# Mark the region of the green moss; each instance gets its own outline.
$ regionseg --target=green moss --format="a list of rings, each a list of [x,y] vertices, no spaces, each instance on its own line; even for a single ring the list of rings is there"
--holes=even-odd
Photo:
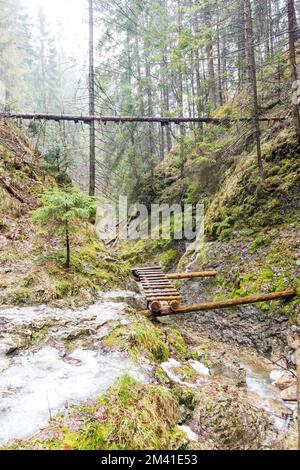
[[[60,298],[66,296],[72,292],[72,287],[69,282],[65,281],[58,281],[56,282],[55,282],[54,286],[57,293],[58,298]]]
[[[116,252],[121,259],[125,262],[129,269],[130,268],[140,265],[150,261],[153,265],[157,264],[163,266],[166,271],[171,269],[179,260],[183,253],[184,248],[184,244],[182,240],[177,241],[172,239],[163,239],[159,238],[159,239],[138,240],[138,241],[127,240],[121,243],[117,248]]]
[[[118,286],[128,287],[129,270],[124,262],[109,256],[103,243],[98,239],[92,226],[83,225],[72,241],[74,246],[72,257],[72,265],[70,270],[66,271],[64,267],[65,259],[63,248],[59,251],[51,251],[54,243],[58,244],[56,239],[50,241],[47,254],[45,247],[45,243],[41,241],[32,230],[28,222],[23,237],[25,242],[30,240],[29,244],[19,245],[0,256],[2,263],[6,266],[11,267],[11,271],[16,273],[10,283],[6,282],[6,288],[0,302],[7,304],[21,304],[25,303],[32,304],[49,302],[58,300],[62,303],[75,304],[73,303],[83,304],[93,302],[97,292]],[[20,236],[18,242],[22,241]]]
[[[233,233],[231,229],[229,228],[225,228],[227,229],[222,229],[222,230],[219,236],[219,240],[222,242],[225,242],[231,239],[233,235]]]
[[[187,365],[180,365],[182,366],[172,368],[172,370],[179,379],[185,382],[188,382],[194,384],[197,382],[198,376],[194,369],[191,366]]]
[[[131,323],[127,327],[120,326],[114,329],[111,334],[104,338],[103,343],[106,347],[115,347],[120,350],[127,351],[134,360],[139,362],[144,360],[145,357],[152,362],[160,363],[168,359],[171,355],[175,355],[180,359],[184,359],[187,355],[187,346],[181,334],[172,327],[167,327],[157,326],[145,318],[133,316]]]
[[[17,288],[15,291],[11,296],[12,303],[16,304],[17,305],[22,305],[30,302],[30,300],[32,297],[32,290],[28,288],[24,287],[19,287],[21,288]]]
[[[249,244],[249,252],[251,256],[244,254],[243,257],[247,256],[242,264],[239,257],[231,255],[228,259],[229,266],[228,271],[216,277],[217,294],[214,298],[218,299],[231,298],[252,295],[256,295],[260,293],[281,291],[293,286],[297,289],[300,283],[300,278],[298,274],[297,259],[297,237],[294,228],[287,226],[281,231],[273,228],[273,231],[263,232]],[[260,303],[256,306],[264,311],[268,311],[273,313],[290,315],[294,322],[300,312],[300,301],[299,294],[293,299],[282,301],[274,301],[270,303]],[[231,242],[233,250],[235,245]]]
[[[210,342],[206,342],[201,345],[201,346],[196,348],[191,351],[192,356],[195,360],[199,360],[199,357],[201,357],[201,363],[210,368],[211,366],[208,359],[208,355],[210,347]]]
[[[169,390],[161,386],[145,386],[139,384],[126,375],[113,388],[107,396],[99,399],[97,405],[98,410],[105,408],[107,414],[105,423],[89,421],[78,437],[77,444],[72,447],[82,449],[109,449],[113,448],[118,449],[138,450],[149,449],[163,449],[176,447],[176,440],[172,442],[177,415],[177,404]]]
[[[164,385],[169,384],[170,380],[168,376],[163,369],[159,366],[157,366],[154,373],[155,378],[157,379],[158,383]]]
[[[212,440],[216,442],[224,449],[230,450],[237,449],[243,450],[260,448],[265,437],[265,433],[269,426],[269,419],[266,413],[262,410],[253,407],[244,399],[240,393],[228,389],[228,386],[221,387],[212,385],[210,390],[204,389],[199,391],[199,407],[196,418],[198,425],[199,433],[203,429],[210,434]]]
[[[175,352],[176,357],[180,359],[184,359],[187,357],[188,353],[188,348],[184,339],[181,333],[170,326],[167,332],[167,338],[169,346],[170,351],[174,354]]]
[[[258,235],[258,236],[251,244],[249,248],[249,252],[252,253],[254,253],[260,248],[270,244],[272,240],[272,237],[268,236],[264,233],[262,233]]]
[[[161,265],[163,265],[167,271],[170,270],[175,263],[177,260],[178,262],[178,251],[174,249],[171,248],[171,249],[164,251],[160,256]]]
[[[9,229],[8,225],[4,222],[6,221],[0,220],[0,233],[6,233]]]
[[[264,169],[266,177],[263,183],[257,176],[257,172],[252,170],[255,162],[255,156],[251,155],[247,160],[241,160],[229,174],[209,209],[206,220],[206,236],[225,241],[231,239],[238,230],[249,228],[254,233],[260,232],[263,227],[277,226],[285,222],[294,222],[299,218],[298,203],[300,162],[298,157],[300,149],[292,132],[282,131],[270,142],[264,143],[265,161]]]
[[[179,422],[189,422],[193,419],[194,412],[197,406],[199,398],[198,393],[192,388],[184,386],[174,386],[172,390],[173,395],[178,403],[179,409]]]
[[[134,325],[129,334],[128,340],[135,355],[139,355],[141,351],[144,351],[150,353],[154,360],[160,362],[167,360],[169,355],[168,347],[165,343],[165,336],[163,332],[150,325],[145,322],[141,323],[138,323]]]

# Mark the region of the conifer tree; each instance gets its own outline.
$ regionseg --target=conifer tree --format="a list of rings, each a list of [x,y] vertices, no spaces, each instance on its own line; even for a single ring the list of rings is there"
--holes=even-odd
[[[69,270],[71,263],[71,242],[72,236],[76,231],[80,225],[80,222],[87,221],[88,222],[96,208],[96,202],[94,198],[70,188],[65,190],[48,192],[44,194],[41,198],[43,206],[37,209],[33,214],[33,220],[45,224],[48,230],[52,232],[55,231],[65,239],[66,258],[65,267]]]

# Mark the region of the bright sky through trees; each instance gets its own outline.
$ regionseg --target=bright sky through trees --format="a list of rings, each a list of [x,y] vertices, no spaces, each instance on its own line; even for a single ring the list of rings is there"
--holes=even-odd
[[[87,2],[84,0],[52,0],[48,2],[44,0],[23,0],[22,4],[27,9],[28,15],[32,17],[33,21],[36,19],[39,9],[42,8],[44,12],[52,32],[57,32],[60,38],[66,53],[74,55],[80,59],[84,58],[88,49],[83,46],[88,37],[87,22]]]

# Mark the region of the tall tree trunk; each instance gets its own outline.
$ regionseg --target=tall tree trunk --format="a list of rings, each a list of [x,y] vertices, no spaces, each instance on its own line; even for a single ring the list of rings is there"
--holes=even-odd
[[[253,118],[255,135],[257,152],[258,169],[260,177],[263,179],[263,167],[261,145],[261,134],[259,120],[259,108],[258,103],[257,82],[256,67],[255,52],[253,30],[252,10],[251,5],[251,0],[243,0],[244,2],[245,23],[246,31],[246,40],[248,55],[249,71],[249,75],[250,83],[252,88],[253,102]]]
[[[141,64],[140,49],[140,45],[138,37],[136,35],[135,40],[135,54],[136,60],[137,74],[138,84],[137,82],[138,88],[139,107],[139,111],[142,116],[145,115],[144,93],[144,90],[142,84],[142,77]]]
[[[93,4],[93,0],[89,0],[89,115],[95,115],[95,97],[94,62],[94,23]],[[95,140],[95,122],[91,120],[90,125],[90,171],[89,188],[89,192],[90,196],[95,196],[96,176],[96,163]]]
[[[147,89],[147,100],[148,116],[153,116],[153,101],[151,79],[151,71],[149,63],[147,63],[146,66]],[[150,159],[152,159],[154,155],[154,143],[153,128],[153,124],[149,123],[148,144],[148,150]]]
[[[288,23],[289,33],[289,52],[291,71],[291,78],[292,84],[298,80],[298,74],[296,58],[295,39],[296,20],[295,15],[295,7],[294,0],[287,0]],[[296,102],[293,106],[293,116],[294,124],[298,138],[300,139],[300,123],[299,106]]]
[[[152,83],[151,70],[151,65],[147,57],[150,53],[151,47],[151,43],[149,37],[145,37],[144,42],[145,65],[146,85],[147,107],[147,116],[153,116],[154,112],[154,104]],[[150,169],[151,177],[152,180],[154,178],[155,156],[154,127],[153,123],[149,123],[148,128],[147,140],[149,165]],[[148,31],[150,28],[150,19],[149,6],[147,6],[145,12],[145,22]]]
[[[273,34],[274,36],[273,26],[272,7],[272,2],[271,0],[267,0],[267,15],[268,19],[267,23],[269,40],[269,48],[272,59],[274,56],[274,41]]]
[[[196,104],[197,116],[198,118],[203,117],[203,85],[201,81],[200,63],[199,48],[200,47],[196,47],[194,52],[195,56],[195,60],[194,64],[196,80]],[[195,10],[193,18],[194,30],[194,35],[198,41],[199,35],[199,31],[198,12],[196,8]],[[198,123],[198,127],[197,140],[202,142],[203,138],[203,123]],[[198,0],[195,0],[195,5],[198,5]]]
[[[177,25],[178,43],[179,55],[178,78],[178,107],[179,117],[182,117],[184,112],[184,98],[183,77],[183,64],[181,61],[183,57],[181,53],[181,44],[182,24],[182,20],[181,1],[177,0]],[[183,124],[180,124],[180,161],[181,177],[184,178],[185,160],[184,141],[185,133],[185,129]]]
[[[238,70],[239,89],[245,84],[245,79],[246,57],[246,36],[245,15],[245,11],[244,0],[240,0],[238,12],[238,23],[240,26],[239,28],[238,41],[240,45],[239,51]]]
[[[169,83],[169,77],[166,77],[166,73],[164,71],[164,76],[166,79],[166,83],[163,84],[163,95],[164,93],[163,103],[164,109],[167,115],[170,113],[170,93],[169,86],[168,81]],[[171,151],[172,147],[172,136],[171,131],[169,125],[168,125],[164,128],[166,129],[167,147],[168,153]],[[164,70],[166,70],[168,65],[167,51],[163,51],[163,64]]]
[[[218,13],[217,22],[217,44],[218,64],[218,89],[219,105],[221,106],[224,104],[223,99],[223,93],[222,74],[221,59],[220,42],[219,23],[219,15]]]
[[[208,76],[208,91],[211,110],[216,107],[216,86],[215,73],[214,62],[213,53],[214,55],[213,47],[212,24],[212,14],[210,5],[207,5],[205,12],[205,18],[207,29],[208,27],[208,32],[206,40],[206,52],[208,59],[207,58]]]

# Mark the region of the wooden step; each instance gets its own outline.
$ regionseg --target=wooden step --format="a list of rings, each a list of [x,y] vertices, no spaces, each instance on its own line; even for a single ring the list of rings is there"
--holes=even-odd
[[[173,295],[175,296],[159,296],[147,297],[147,300],[151,302],[152,301],[158,300],[163,301],[182,300],[182,296],[178,295],[177,296]]]

